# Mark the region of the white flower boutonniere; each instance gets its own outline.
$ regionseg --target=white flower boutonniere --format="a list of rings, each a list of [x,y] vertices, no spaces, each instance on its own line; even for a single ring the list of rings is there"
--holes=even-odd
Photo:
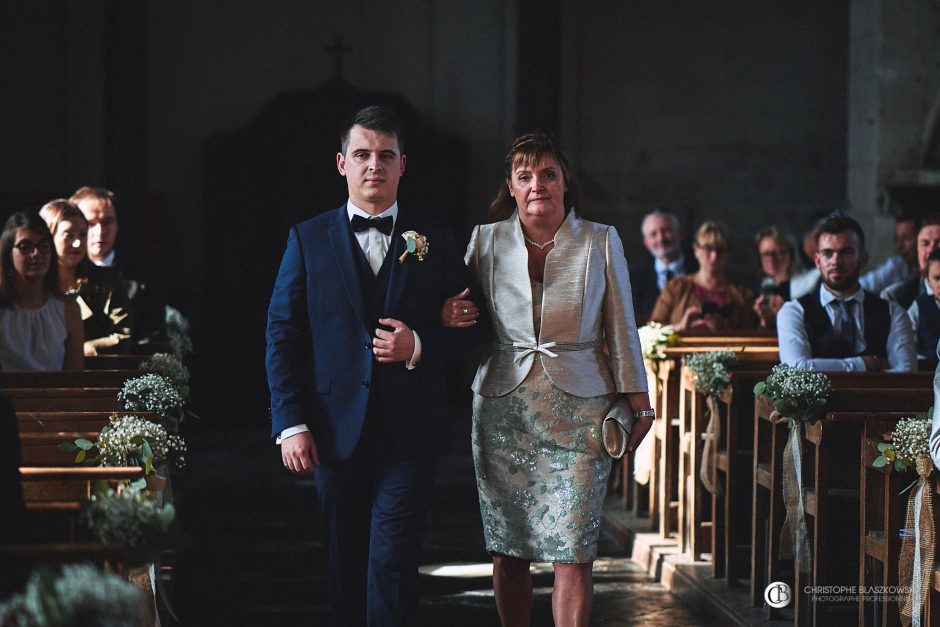
[[[429,244],[426,236],[419,234],[416,231],[410,230],[401,234],[406,243],[406,250],[399,258],[399,263],[404,263],[408,254],[413,254],[419,261],[423,261],[429,250]]]

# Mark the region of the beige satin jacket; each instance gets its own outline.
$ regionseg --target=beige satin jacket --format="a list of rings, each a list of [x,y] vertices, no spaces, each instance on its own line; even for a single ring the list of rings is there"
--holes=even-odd
[[[493,323],[493,339],[478,369],[472,389],[484,397],[502,396],[514,390],[526,377],[538,351],[546,372],[556,387],[575,396],[588,397],[614,392],[623,393],[647,391],[647,385],[633,307],[628,271],[621,241],[614,227],[579,219],[571,210],[555,236],[555,246],[545,261],[541,333],[535,338],[531,285],[528,270],[528,257],[517,212],[503,222],[476,226],[473,232],[465,260],[481,285]]]

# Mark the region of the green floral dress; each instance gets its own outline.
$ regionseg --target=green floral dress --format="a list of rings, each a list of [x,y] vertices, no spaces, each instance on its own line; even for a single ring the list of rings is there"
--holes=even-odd
[[[597,556],[597,542],[611,461],[604,450],[600,434],[602,421],[615,398],[615,394],[586,398],[573,396],[559,389],[552,383],[542,367],[542,354],[536,354],[532,368],[523,382],[509,394],[499,397],[474,396],[472,443],[486,547],[488,551],[534,561],[580,563],[594,561]],[[540,326],[542,283],[533,282],[533,304],[536,335]]]

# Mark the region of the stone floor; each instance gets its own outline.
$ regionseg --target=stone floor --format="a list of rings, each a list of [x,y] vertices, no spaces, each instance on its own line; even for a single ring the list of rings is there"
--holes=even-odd
[[[183,626],[233,625],[250,627],[285,624],[327,625],[326,578],[317,526],[312,481],[285,475],[275,448],[262,432],[201,433],[197,427],[189,436],[188,468],[176,479],[180,538],[169,596]],[[459,627],[498,625],[473,476],[468,434],[456,433],[451,452],[442,461],[428,522],[423,555],[421,625]],[[595,569],[595,602],[591,625],[704,625],[721,624],[702,609],[691,607],[673,595],[630,560],[623,533],[605,525]],[[533,572],[535,589],[532,626],[551,625],[551,565],[536,565]],[[164,625],[174,625],[164,610]],[[611,507],[619,507],[619,499],[610,499]]]

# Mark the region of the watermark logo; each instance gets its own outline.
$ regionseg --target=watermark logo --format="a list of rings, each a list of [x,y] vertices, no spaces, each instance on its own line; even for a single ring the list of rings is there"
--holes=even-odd
[[[792,592],[790,587],[787,583],[778,581],[770,584],[765,588],[764,595],[765,602],[772,608],[781,608],[790,604],[792,597]]]

